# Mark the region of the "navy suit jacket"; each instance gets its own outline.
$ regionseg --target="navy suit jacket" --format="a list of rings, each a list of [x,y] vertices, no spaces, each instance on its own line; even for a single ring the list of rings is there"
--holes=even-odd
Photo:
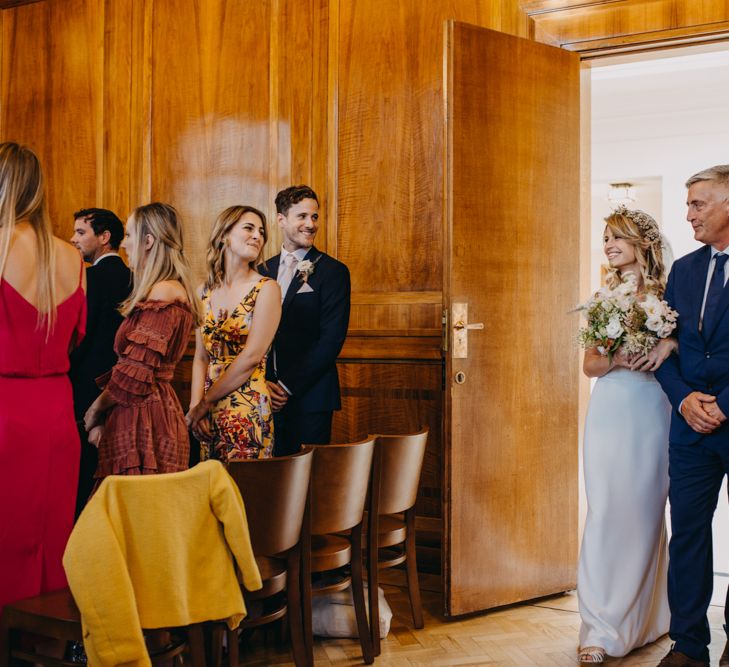
[[[350,275],[347,266],[313,247],[305,254],[305,259],[314,262],[314,272],[307,278],[310,290],[300,291],[304,285],[303,277],[297,273],[292,280],[282,303],[282,315],[267,367],[267,379],[283,382],[305,412],[325,412],[339,409],[341,405],[340,392],[336,361],[347,334],[350,309]],[[280,255],[276,255],[259,268],[260,273],[275,279],[278,274]]]
[[[87,267],[87,316],[86,335],[80,344],[72,353],[70,357],[71,364],[69,375],[72,384],[76,419],[81,419],[88,408],[100,393],[95,381],[97,377],[107,372],[113,367],[117,360],[113,347],[115,335],[123,319],[117,309],[120,303],[127,298],[131,290],[131,272],[119,256],[104,257],[96,266]]]
[[[699,323],[711,253],[709,245],[704,247],[676,261],[670,273],[664,298],[679,314],[677,329],[673,334],[678,336],[679,353],[671,355],[656,372],[656,376],[673,407],[670,434],[671,443],[687,445],[695,443],[703,438],[707,441],[726,440],[729,436],[729,421],[710,434],[705,435],[695,432],[677,411],[681,403],[693,390],[716,396],[718,405],[725,415],[729,415],[729,289],[725,288],[720,301],[714,327],[710,330],[699,331]]]

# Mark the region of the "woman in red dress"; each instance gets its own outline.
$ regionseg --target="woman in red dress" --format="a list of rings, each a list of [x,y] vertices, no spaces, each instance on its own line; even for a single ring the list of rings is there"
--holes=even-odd
[[[80,446],[74,419],[71,386],[68,377],[70,349],[84,336],[86,310],[83,265],[75,248],[53,235],[47,212],[42,171],[37,156],[28,148],[8,142],[0,144],[0,613],[5,604],[67,585],[61,559],[73,524]]]
[[[97,484],[109,474],[133,475],[175,472],[188,468],[189,440],[184,415],[178,398],[170,384],[174,371],[188,344],[192,328],[200,322],[200,303],[193,286],[190,267],[183,254],[182,231],[176,210],[167,204],[152,203],[136,209],[128,219],[122,247],[126,250],[134,277],[134,285],[131,295],[120,307],[125,318],[116,335],[115,345],[118,361],[111,371],[97,381],[105,388],[85,414],[85,425],[89,433],[89,442],[100,447],[96,476]]]

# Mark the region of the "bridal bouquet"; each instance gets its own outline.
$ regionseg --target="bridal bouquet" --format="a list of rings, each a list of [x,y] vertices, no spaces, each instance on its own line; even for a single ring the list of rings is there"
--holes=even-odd
[[[628,354],[646,354],[657,344],[658,340],[668,337],[675,328],[678,315],[676,311],[671,309],[666,302],[651,294],[637,296],[637,279],[632,274],[628,274],[622,283],[614,289],[603,287],[590,299],[575,310],[583,312],[587,320],[587,325],[579,330],[578,342],[585,348],[597,347],[598,351],[610,359],[621,345]]]

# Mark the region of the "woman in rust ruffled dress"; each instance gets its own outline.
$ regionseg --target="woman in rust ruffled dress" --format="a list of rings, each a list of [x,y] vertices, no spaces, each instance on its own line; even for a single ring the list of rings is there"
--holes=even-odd
[[[136,209],[128,219],[122,246],[127,252],[134,275],[134,285],[131,295],[120,307],[125,318],[114,341],[118,362],[99,382],[105,389],[84,415],[90,441],[99,446],[99,459],[96,474],[97,484],[109,474],[135,475],[174,472],[188,468],[189,440],[183,410],[170,382],[176,366],[186,349],[192,328],[200,322],[200,305],[192,283],[190,268],[182,252],[182,233],[178,217],[174,209],[167,204],[153,203]]]

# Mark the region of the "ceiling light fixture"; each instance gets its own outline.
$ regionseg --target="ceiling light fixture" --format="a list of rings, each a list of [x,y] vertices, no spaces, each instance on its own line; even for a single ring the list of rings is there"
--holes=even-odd
[[[626,182],[610,183],[607,198],[607,199],[611,206],[611,207],[615,209],[622,205],[627,207],[635,202],[633,184]]]

